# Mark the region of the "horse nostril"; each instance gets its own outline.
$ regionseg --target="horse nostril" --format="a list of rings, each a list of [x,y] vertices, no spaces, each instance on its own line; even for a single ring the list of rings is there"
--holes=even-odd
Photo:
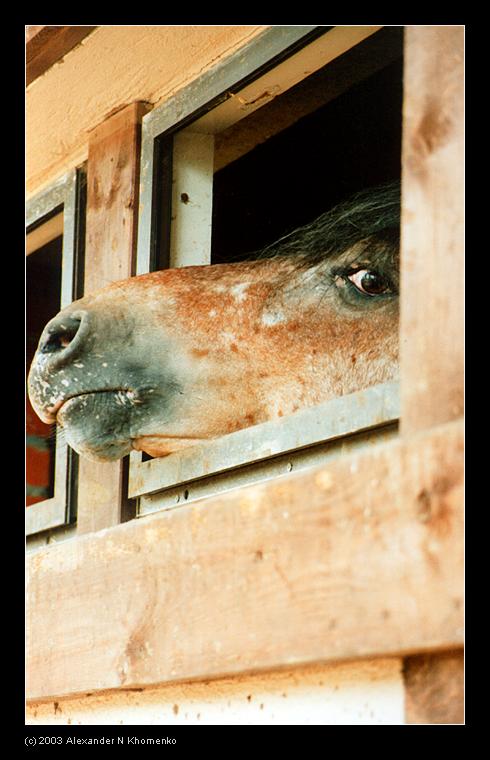
[[[81,323],[81,318],[69,317],[68,319],[65,315],[64,320],[60,320],[48,327],[46,336],[40,348],[42,353],[53,353],[62,351],[70,345],[77,334]]]

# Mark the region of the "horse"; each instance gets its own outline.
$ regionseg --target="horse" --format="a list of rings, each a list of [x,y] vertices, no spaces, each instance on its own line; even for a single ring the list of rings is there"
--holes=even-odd
[[[100,461],[118,460],[134,449],[158,458],[200,442],[292,413],[296,411],[376,384],[398,379],[398,324],[400,183],[387,183],[355,194],[313,220],[239,262],[161,270],[115,282],[70,304],[48,323],[42,333],[28,376],[28,391],[33,408],[44,423],[56,423],[64,429],[68,444],[81,455]]]

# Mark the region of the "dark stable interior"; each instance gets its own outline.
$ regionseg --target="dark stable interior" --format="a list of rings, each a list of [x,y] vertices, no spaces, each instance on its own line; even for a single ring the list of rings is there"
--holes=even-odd
[[[316,87],[319,103],[329,97],[327,90],[332,88],[332,78],[358,80],[343,92],[214,174],[212,242],[212,264],[237,261],[311,220],[357,191],[388,181],[400,179],[403,81],[403,30],[400,26],[383,29],[288,91],[273,102],[287,97],[288,101],[297,93],[301,97],[303,89]]]

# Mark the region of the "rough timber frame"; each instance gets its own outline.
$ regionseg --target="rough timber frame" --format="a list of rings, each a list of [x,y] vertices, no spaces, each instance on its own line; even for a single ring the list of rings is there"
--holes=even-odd
[[[28,697],[38,701],[99,690],[139,687],[181,679],[199,679],[305,663],[390,654],[406,655],[408,722],[461,722],[461,679],[463,635],[463,542],[462,307],[463,28],[459,27],[407,27],[405,37],[405,76],[402,216],[401,433],[398,439],[310,470],[104,530],[63,543],[41,549],[28,557]],[[449,703],[435,706],[430,698],[442,681]]]

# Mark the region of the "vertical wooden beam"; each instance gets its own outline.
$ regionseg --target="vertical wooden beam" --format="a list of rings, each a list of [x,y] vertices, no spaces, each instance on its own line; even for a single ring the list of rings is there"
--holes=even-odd
[[[420,26],[405,28],[405,85],[403,127],[403,158],[401,290],[401,434],[408,434],[461,417],[463,413],[463,301],[464,117],[463,64],[464,60],[464,27]],[[409,658],[405,661],[406,723],[463,723],[463,650],[455,652]],[[422,494],[429,503],[430,494]]]
[[[137,209],[139,178],[139,152],[141,119],[147,109],[144,103],[133,103],[109,117],[90,133],[87,172],[87,204],[85,270],[85,295],[113,281],[134,275],[137,228]],[[124,501],[125,462],[95,463],[80,459],[77,524],[79,533],[95,531],[120,523],[123,517]]]
[[[463,29],[459,27],[407,27],[405,46],[405,83],[403,137],[403,169],[401,303],[402,431],[410,433],[460,417],[463,413],[463,211],[464,207],[463,94]]]
[[[403,674],[405,686],[405,719],[408,724],[459,724],[463,722],[464,716],[464,679],[463,656],[462,650],[455,650],[436,654],[428,654],[416,655],[405,658],[403,666]]]

